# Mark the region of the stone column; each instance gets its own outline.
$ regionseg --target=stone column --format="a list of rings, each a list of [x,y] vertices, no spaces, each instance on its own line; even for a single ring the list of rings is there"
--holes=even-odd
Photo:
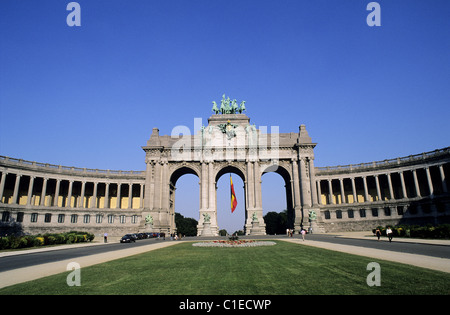
[[[317,192],[318,204],[322,204],[321,191],[321,186],[320,181],[319,179],[316,183],[317,187]]]
[[[110,204],[109,199],[109,187],[110,183],[108,182],[106,182],[105,185],[105,197],[104,208],[109,208]]]
[[[200,199],[199,203],[200,207],[200,210],[204,210],[208,209],[208,204],[209,200],[208,195],[208,172],[207,165],[204,161],[201,164],[201,177],[199,182],[200,184]]]
[[[43,183],[41,195],[40,206],[45,206],[45,202],[46,190],[48,178],[44,178],[43,181]]]
[[[254,197],[254,185],[253,166],[253,162],[248,161],[247,164],[247,168],[248,188],[247,186],[248,192],[248,209],[246,210],[253,210],[255,206]]]
[[[86,181],[82,181],[81,192],[80,198],[79,207],[84,208],[84,204],[85,190]]]
[[[116,207],[114,208],[119,209],[121,208],[121,182],[118,182],[117,185],[117,192]]]
[[[329,204],[334,204],[333,197],[332,183],[332,179],[328,179],[327,182],[328,180],[329,194]]]
[[[53,202],[53,206],[57,207],[58,205],[59,194],[60,188],[60,184],[61,180],[60,179],[56,179],[56,180],[55,197],[53,198],[55,198]]]
[[[93,185],[94,185],[93,192],[92,201],[89,208],[97,208],[97,196],[98,182],[94,182]]]
[[[17,201],[18,196],[20,181],[20,179],[22,175],[16,174],[16,177],[14,189],[13,193],[12,204],[18,204],[18,199]]]
[[[345,192],[343,183],[343,179],[341,177],[339,180],[340,185],[341,197],[341,203],[345,204],[346,202]]]
[[[376,189],[377,193],[378,201],[381,201],[382,199],[380,185],[379,183],[379,179],[378,175],[375,175]]]
[[[353,177],[351,177],[352,192],[353,194],[354,203],[358,203],[357,192],[356,194],[355,178]]]
[[[35,177],[34,176],[30,176],[30,180],[28,189],[27,198],[27,206],[31,205],[32,194],[34,182]]]
[[[312,203],[313,207],[317,206],[318,204],[318,197],[316,188],[315,173],[314,162],[314,158],[310,158],[309,161],[309,167],[310,177],[309,175],[311,187]]]
[[[395,198],[393,190],[391,175],[391,173],[388,173],[387,176],[389,189],[390,197],[391,200],[394,200]]]
[[[294,229],[295,231],[299,231],[302,223],[302,207],[300,180],[298,162],[297,164],[297,159],[296,157],[291,160],[292,168],[293,179],[292,180],[293,198],[294,204]]]
[[[128,209],[132,209],[132,197],[133,183],[129,183],[129,187],[128,200]]]
[[[441,179],[443,190],[444,193],[448,193],[448,188],[446,183],[445,174],[443,169],[443,165],[439,165],[439,167]]]
[[[370,201],[369,199],[368,188],[367,184],[367,180],[366,176],[361,177],[363,178],[364,189],[365,197],[365,202],[369,202]]]
[[[430,196],[433,197],[434,195],[434,190],[432,181],[430,172],[429,167],[426,167],[425,169],[426,171],[427,179],[429,187],[430,192]]]
[[[144,206],[144,184],[141,183],[140,186],[140,208],[142,209]]]
[[[420,189],[417,177],[417,174],[415,168],[412,172],[413,172],[414,183],[415,185],[416,193],[416,197],[421,197]]]
[[[73,188],[73,182],[74,182],[73,180],[69,180],[68,197],[67,196],[68,202],[68,206],[69,208],[73,207],[71,205],[72,192]]]
[[[405,184],[403,172],[399,172],[401,183],[403,199],[404,199],[408,198],[406,189],[406,185]]]
[[[2,203],[2,202],[4,191],[5,182],[7,173],[3,171],[0,184],[0,203]]]

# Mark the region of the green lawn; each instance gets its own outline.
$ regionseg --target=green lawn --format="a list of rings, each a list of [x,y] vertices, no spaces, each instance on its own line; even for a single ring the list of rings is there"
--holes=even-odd
[[[193,247],[191,243],[182,243],[169,247],[81,269],[81,287],[69,287],[66,283],[66,278],[69,272],[1,289],[0,294],[191,294],[238,294],[258,295],[278,294],[450,294],[450,274],[411,266],[352,255],[279,241],[274,246],[247,248],[205,248]],[[381,266],[381,287],[369,287],[366,283],[366,277],[371,272],[366,270],[367,264],[376,260]]]

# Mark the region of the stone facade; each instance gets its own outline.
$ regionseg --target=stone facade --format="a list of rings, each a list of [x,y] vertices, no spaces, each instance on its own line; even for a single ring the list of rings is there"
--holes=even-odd
[[[363,164],[331,167],[314,167],[314,151],[315,145],[303,124],[296,133],[279,133],[276,127],[257,129],[248,116],[242,114],[213,114],[196,135],[159,135],[159,130],[155,127],[146,145],[141,148],[145,151],[146,171],[119,171],[84,169],[32,162],[0,156],[0,191],[1,233],[34,233],[80,230],[88,231],[98,235],[107,232],[111,235],[142,231],[175,232],[175,189],[178,178],[186,174],[195,174],[199,179],[199,198],[198,235],[217,235],[220,227],[217,218],[216,184],[221,176],[230,172],[239,175],[244,183],[246,220],[244,224],[246,234],[265,234],[261,189],[261,176],[268,172],[275,172],[281,175],[285,183],[289,224],[296,232],[311,225],[316,232],[370,229],[380,224],[449,222],[449,207],[450,147],[413,156]]]

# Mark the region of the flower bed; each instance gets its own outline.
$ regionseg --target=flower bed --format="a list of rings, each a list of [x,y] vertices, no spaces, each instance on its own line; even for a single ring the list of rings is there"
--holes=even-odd
[[[244,240],[227,240],[229,241],[221,240],[216,240],[218,241],[213,241],[194,243],[193,246],[198,247],[235,247],[233,248],[240,247],[250,247],[265,246],[269,246],[276,245],[276,243],[272,241],[266,241]]]

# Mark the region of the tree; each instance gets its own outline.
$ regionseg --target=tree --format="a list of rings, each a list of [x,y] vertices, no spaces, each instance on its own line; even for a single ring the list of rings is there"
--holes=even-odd
[[[175,223],[177,228],[177,232],[183,235],[188,236],[196,236],[197,234],[197,224],[198,224],[197,220],[196,220],[192,218],[186,218],[182,215],[178,213],[175,213]]]
[[[269,212],[264,216],[264,221],[266,225],[266,233],[274,235],[275,234],[284,234],[286,233],[287,225],[287,210],[283,210],[281,213],[273,212],[275,211]]]

